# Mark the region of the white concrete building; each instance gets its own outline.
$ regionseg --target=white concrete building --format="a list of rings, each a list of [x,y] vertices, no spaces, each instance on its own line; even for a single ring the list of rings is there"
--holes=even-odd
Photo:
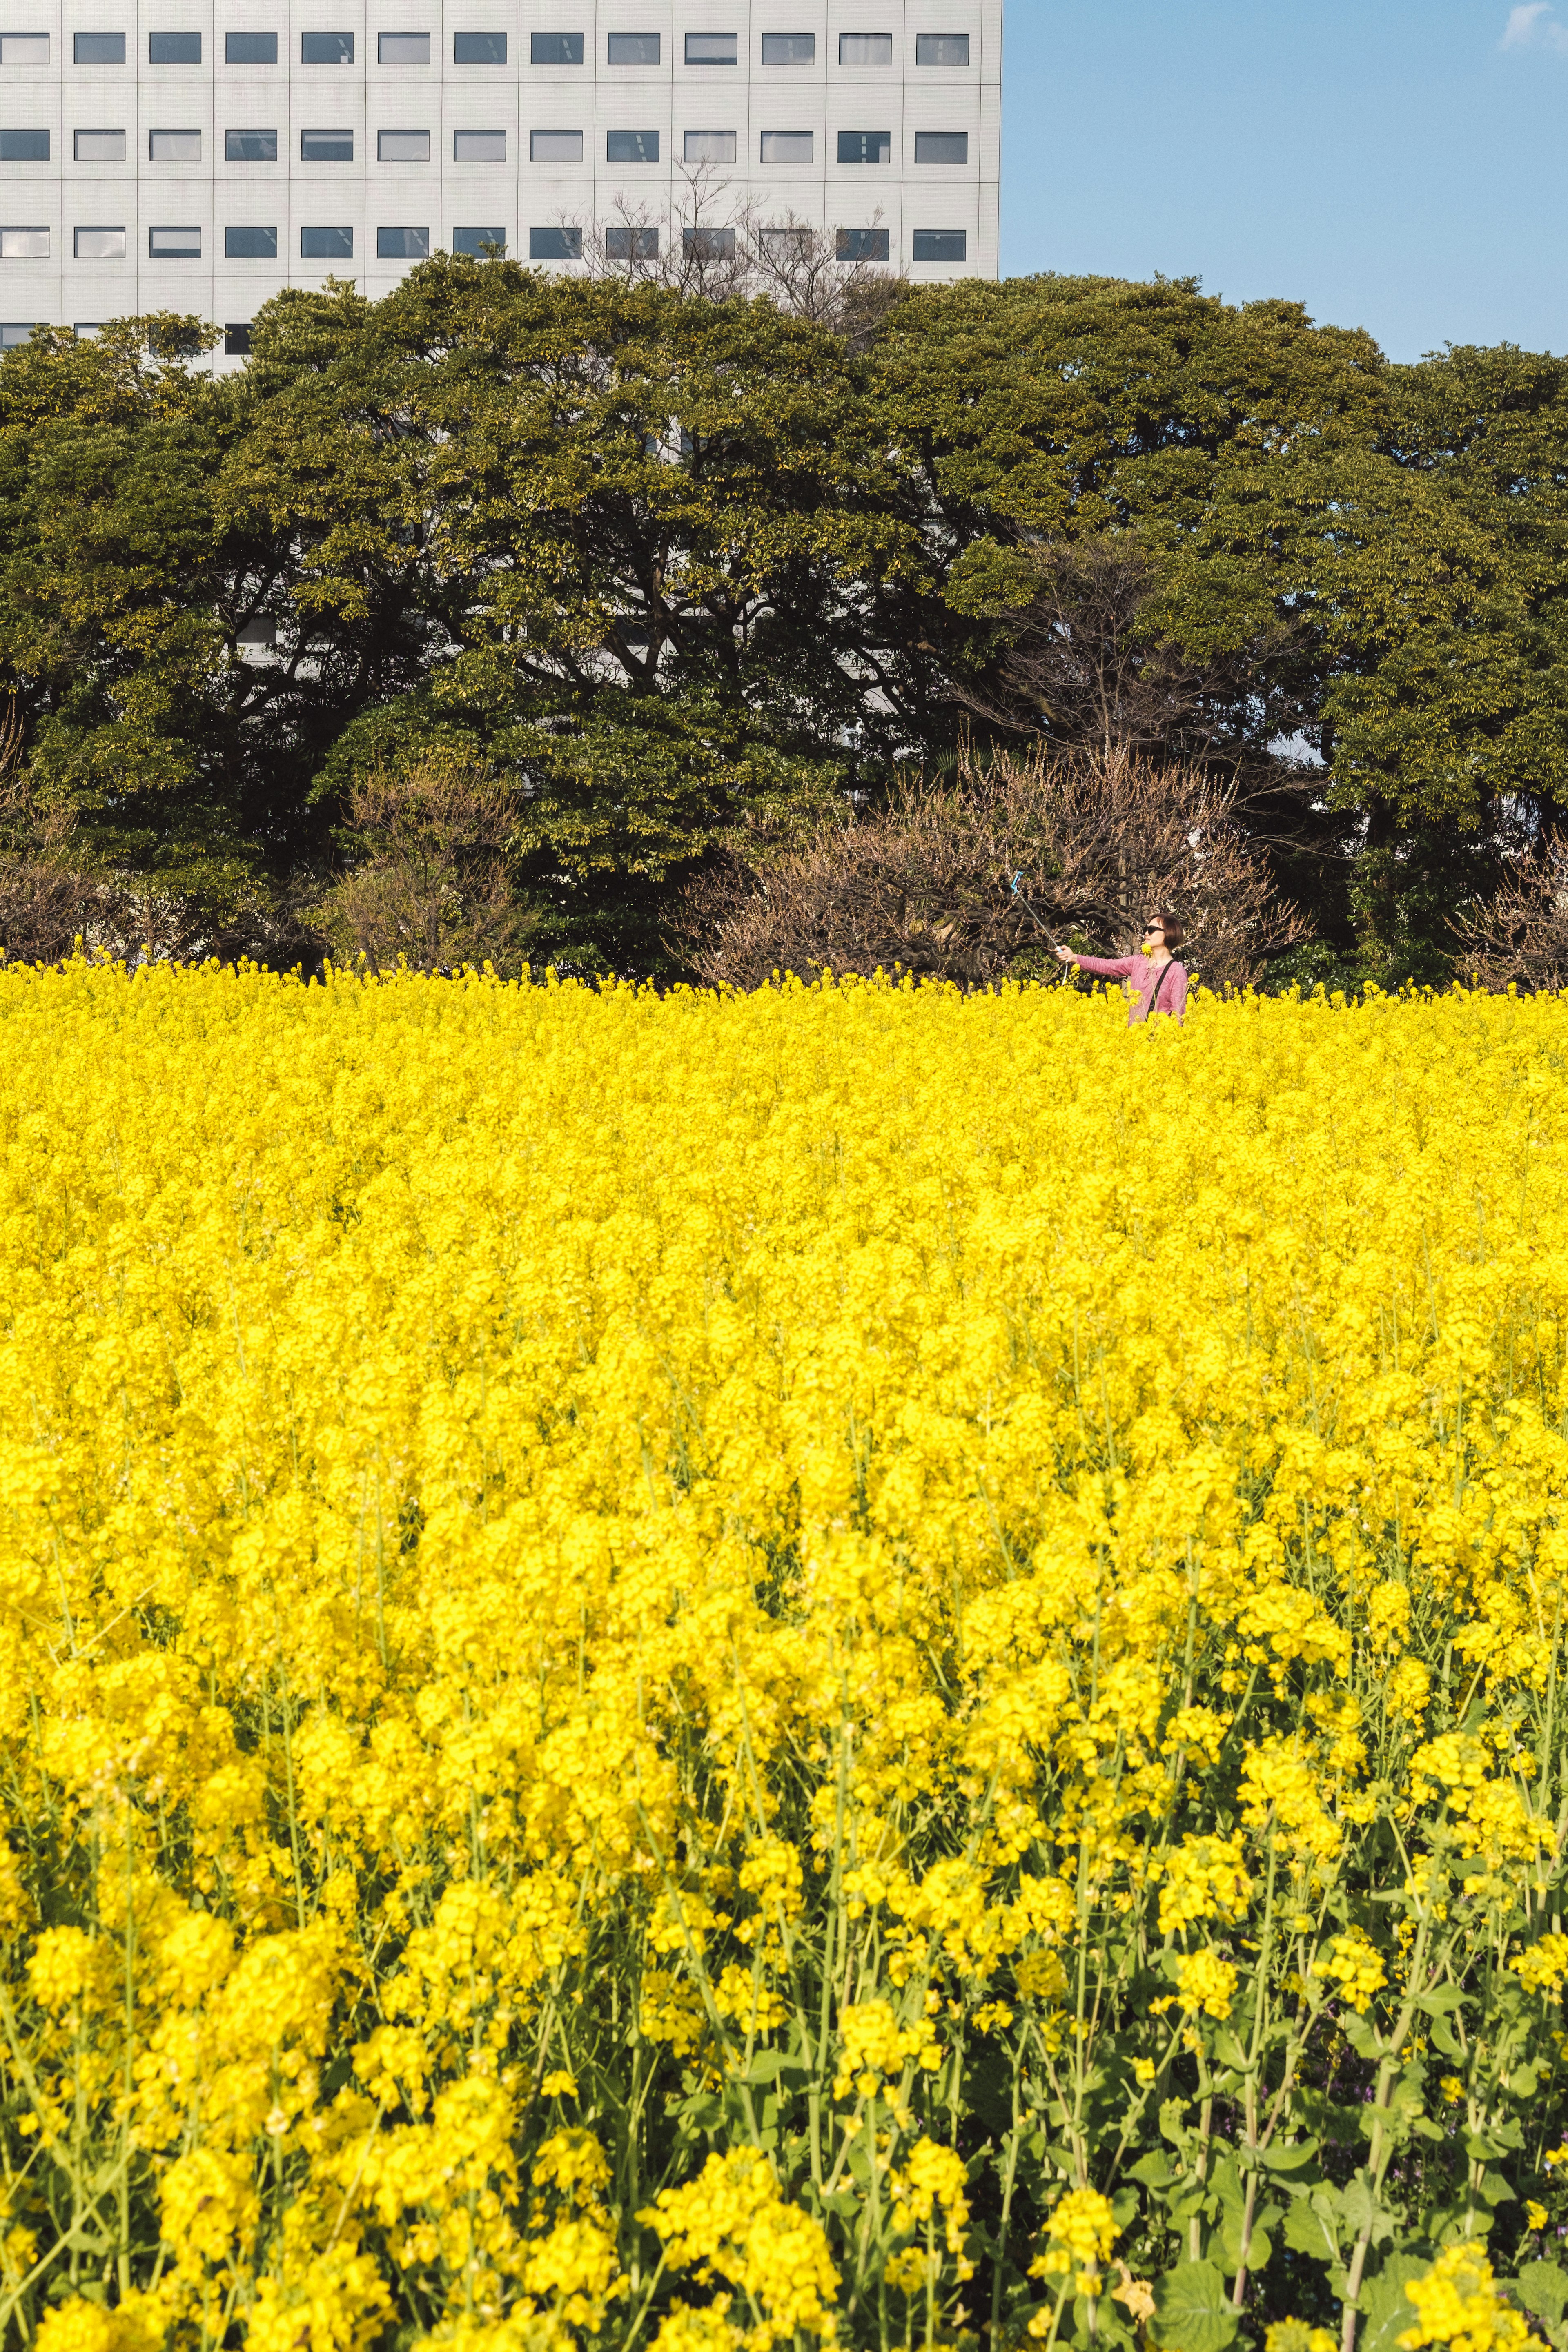
[[[369,296],[384,294],[425,253],[503,246],[510,255],[571,269],[576,240],[632,215],[679,235],[693,170],[707,181],[713,215],[744,206],[759,224],[795,217],[836,233],[841,247],[928,279],[997,274],[1002,0],[0,0],[0,345],[18,342],[41,320],[90,328],[111,317],[165,308],[210,317],[240,353],[255,308],[279,286],[352,277]]]

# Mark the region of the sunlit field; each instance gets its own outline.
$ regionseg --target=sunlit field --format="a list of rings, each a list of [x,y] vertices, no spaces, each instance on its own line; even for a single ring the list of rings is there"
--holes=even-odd
[[[1565,2342],[1568,2100],[1563,2047],[1568,1285],[1568,1012],[1553,1001],[1226,1002],[1130,1033],[1121,1000],[1034,987],[979,996],[877,984],[717,996],[90,968],[0,974],[0,1718],[7,1827],[0,1870],[5,2337],[56,2352],[369,2352],[909,2347],[977,2341],[1290,2352]]]

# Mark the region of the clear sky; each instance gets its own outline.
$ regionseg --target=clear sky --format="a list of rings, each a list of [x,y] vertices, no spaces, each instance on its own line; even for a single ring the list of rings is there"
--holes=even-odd
[[[1367,328],[1397,360],[1455,342],[1512,341],[1532,349],[1568,352],[1568,0],[1006,0],[1002,270],[1200,278],[1205,289],[1235,301],[1275,295],[1302,299],[1318,320]]]

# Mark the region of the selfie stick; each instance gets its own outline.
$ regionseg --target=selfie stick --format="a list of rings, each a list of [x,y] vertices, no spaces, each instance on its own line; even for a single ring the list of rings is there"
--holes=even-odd
[[[1029,914],[1055,950],[1057,942],[1052,933],[1030,901],[1020,890],[1021,870],[1013,876],[1011,883],[1012,893]],[[1068,982],[1074,967],[1064,962],[1060,969],[1060,977],[1064,984]]]

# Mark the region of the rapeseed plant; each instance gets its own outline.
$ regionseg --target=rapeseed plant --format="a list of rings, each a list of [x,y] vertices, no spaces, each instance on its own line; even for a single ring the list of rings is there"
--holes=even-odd
[[[1565,2342],[1563,1987],[1568,1756],[1560,1661],[1568,1563],[1568,1014],[1550,1000],[1196,1001],[1186,1024],[1128,1033],[1120,1000],[870,984],[658,998],[631,988],[108,969],[0,972],[0,1731],[7,1832],[0,1853],[0,2313],[43,2352],[617,2348],[679,2352],[993,2342],[1317,2351]]]

